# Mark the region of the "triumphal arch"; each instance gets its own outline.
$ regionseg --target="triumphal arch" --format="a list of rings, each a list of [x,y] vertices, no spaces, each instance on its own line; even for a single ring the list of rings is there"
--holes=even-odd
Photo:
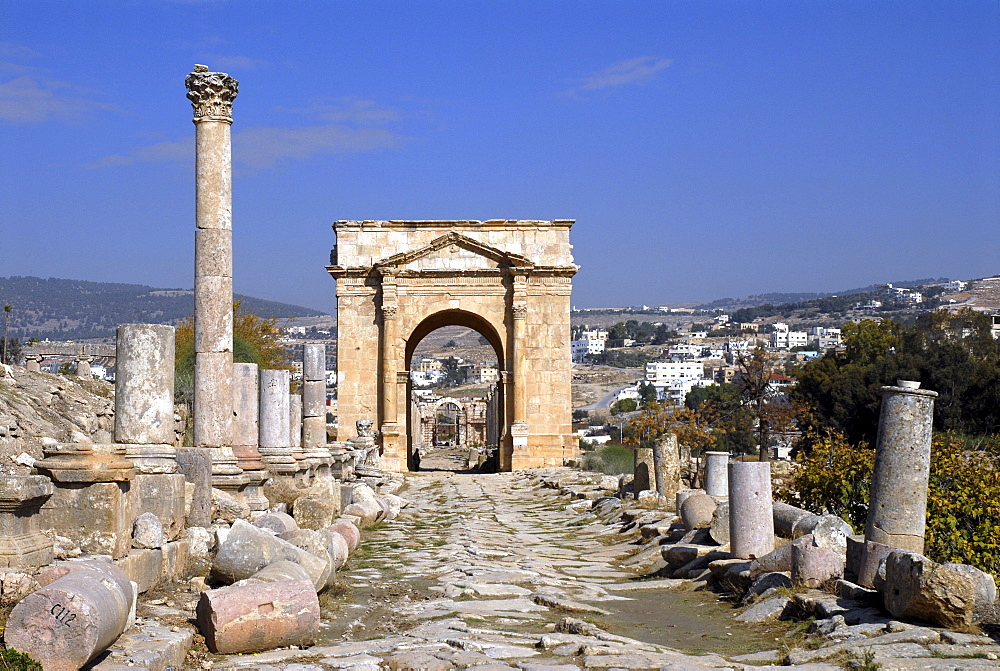
[[[493,345],[502,374],[497,393],[502,421],[499,433],[500,469],[507,470],[560,464],[577,452],[571,429],[570,295],[572,278],[576,272],[568,237],[573,220],[493,220],[485,221],[339,221],[334,224],[337,242],[328,271],[336,281],[338,313],[338,440],[353,438],[356,420],[375,419],[383,446],[382,465],[386,470],[405,471],[411,464],[413,441],[410,430],[409,365],[419,340],[440,327],[457,324],[475,329]]]

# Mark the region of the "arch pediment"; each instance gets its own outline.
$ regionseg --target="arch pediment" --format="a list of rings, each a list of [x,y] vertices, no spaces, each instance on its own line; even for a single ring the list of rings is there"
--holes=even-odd
[[[515,267],[530,268],[536,265],[526,257],[502,250],[456,232],[451,232],[435,239],[424,247],[390,256],[373,264],[376,269],[391,269],[397,271],[452,271],[501,269]]]

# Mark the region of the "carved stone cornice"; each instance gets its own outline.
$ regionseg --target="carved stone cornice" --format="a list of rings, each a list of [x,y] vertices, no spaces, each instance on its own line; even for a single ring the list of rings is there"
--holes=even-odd
[[[185,85],[188,91],[187,97],[192,103],[194,115],[193,122],[197,123],[207,121],[218,121],[232,124],[232,115],[233,101],[238,95],[238,81],[226,73],[209,72],[208,67],[204,65],[194,65],[194,71],[188,74],[185,80]]]

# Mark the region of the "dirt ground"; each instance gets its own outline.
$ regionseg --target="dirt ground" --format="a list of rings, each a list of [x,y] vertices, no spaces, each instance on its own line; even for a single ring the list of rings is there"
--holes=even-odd
[[[585,406],[597,402],[612,390],[635,381],[643,376],[643,371],[636,369],[620,369],[590,364],[577,363],[573,365],[572,402],[573,407]]]

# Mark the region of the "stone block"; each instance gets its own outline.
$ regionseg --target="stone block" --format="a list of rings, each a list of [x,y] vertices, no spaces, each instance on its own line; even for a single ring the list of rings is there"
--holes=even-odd
[[[58,535],[68,538],[86,554],[107,555],[117,558],[125,556],[131,547],[131,519],[128,502],[129,482],[64,482],[56,484],[54,493],[41,509],[40,527],[44,529],[51,529]]]
[[[256,518],[253,525],[260,528],[269,530],[278,535],[297,530],[298,526],[294,518],[286,513],[276,512],[270,512]]]
[[[143,593],[158,586],[164,582],[163,559],[163,552],[159,549],[133,549],[125,557],[115,560],[115,564],[122,569],[131,581],[136,584],[136,588],[139,593]]]
[[[226,524],[231,524],[237,520],[244,520],[250,518],[250,512],[249,508],[246,504],[223,490],[213,488],[211,491],[212,499],[212,514],[213,520]]]
[[[165,540],[173,540],[179,537],[185,526],[185,475],[178,473],[173,474],[139,474],[133,479],[129,492],[130,516],[137,518],[146,513],[151,513],[159,520]]]
[[[975,592],[975,616],[980,617],[990,614],[997,599],[997,589],[995,580],[993,575],[985,572],[971,565],[955,563],[944,563],[945,568],[965,575],[971,578],[974,584]]]
[[[253,653],[292,645],[303,647],[313,645],[318,635],[320,616],[318,599],[311,582],[306,580],[285,580],[274,582],[234,585],[202,593],[196,611],[199,629],[211,651],[218,654]]]
[[[339,499],[335,501],[320,498],[313,495],[305,495],[297,498],[293,505],[293,517],[299,528],[317,530],[330,526],[340,511],[338,507]]]
[[[712,524],[713,515],[717,505],[714,499],[704,493],[696,492],[686,497],[683,502],[680,509],[680,515],[686,528],[689,530],[701,528],[707,528]]]
[[[885,578],[882,593],[886,608],[894,617],[922,619],[948,628],[965,629],[971,628],[975,607],[976,592],[974,580],[969,576],[936,563],[919,554],[902,550],[893,550],[886,557],[884,562]]]
[[[185,538],[166,543],[161,548],[164,580],[168,582],[185,579],[195,573],[192,560],[192,554],[190,550],[191,542]]]
[[[315,590],[321,589],[326,583],[328,566],[327,562],[271,534],[242,520],[236,520],[225,539],[220,541],[212,569],[212,575],[227,584],[250,577],[271,563],[281,560],[289,560],[300,564],[308,571],[313,581]]]
[[[158,518],[153,513],[143,513],[133,521],[132,543],[134,548],[139,549],[159,549],[164,543],[164,537],[163,528]]]
[[[711,537],[714,541],[720,545],[725,545],[729,543],[729,505],[728,500],[718,503],[713,514],[712,521],[709,528]]]
[[[352,503],[344,509],[343,514],[349,516],[355,516],[359,518],[362,524],[366,526],[374,524],[383,515],[384,511],[381,505],[375,500],[365,500]]]
[[[211,448],[181,447],[177,449],[178,470],[184,477],[186,481],[194,485],[194,490],[187,522],[190,526],[208,527],[212,520],[211,454]]]
[[[792,580],[794,584],[814,588],[843,577],[843,559],[833,550],[808,543],[792,543]]]
[[[0,568],[18,568],[47,565],[54,559],[53,541],[40,530],[40,508],[55,491],[52,482],[45,476],[0,475]]]

